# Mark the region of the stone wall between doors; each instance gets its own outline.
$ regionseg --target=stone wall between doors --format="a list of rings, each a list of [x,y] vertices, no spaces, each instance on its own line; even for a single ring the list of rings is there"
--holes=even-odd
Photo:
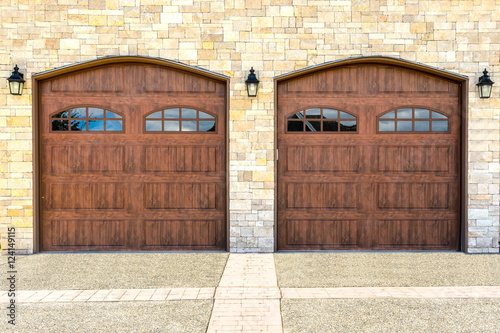
[[[4,78],[0,86],[0,193],[1,245],[4,250],[7,245],[6,233],[9,226],[15,226],[18,253],[33,253],[32,109],[31,80],[32,74],[79,62],[112,55],[136,55],[165,58],[230,76],[230,126],[229,130],[230,208],[230,252],[274,252],[275,188],[274,135],[274,77],[309,66],[356,56],[382,55],[414,61],[469,77],[468,116],[468,253],[499,253],[500,103],[500,0],[447,1],[401,0],[357,0],[347,1],[311,0],[202,0],[0,0],[0,75]],[[9,95],[6,79],[16,63],[25,74],[26,88],[22,96]],[[490,73],[495,84],[492,98],[479,100],[475,84],[485,67]],[[244,82],[252,65],[261,81],[258,98],[247,98]]]

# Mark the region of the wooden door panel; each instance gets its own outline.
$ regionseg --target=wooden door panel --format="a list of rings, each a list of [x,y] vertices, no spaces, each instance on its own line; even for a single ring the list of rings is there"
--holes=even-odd
[[[411,183],[390,183],[378,184],[377,195],[377,208],[382,209],[450,209],[449,200],[450,186],[446,183],[419,183],[413,182]]]
[[[122,247],[126,245],[125,231],[124,221],[108,220],[52,220],[50,224],[50,234],[52,239],[51,244],[55,247],[82,247],[103,246]]]
[[[82,184],[66,183],[52,183],[49,187],[49,200],[50,204],[47,208],[54,210],[62,209],[63,210],[96,210],[125,209],[125,188],[124,184],[112,183],[106,183],[92,184],[86,183]]]
[[[145,67],[144,77],[146,78],[145,91],[157,93],[159,92],[168,93],[208,93],[212,94],[216,92],[217,84],[212,80],[201,77],[188,74],[183,72],[154,66],[156,67]]]
[[[412,173],[449,173],[454,171],[449,167],[456,165],[456,155],[455,157],[453,146],[427,146],[379,146],[377,152],[378,168],[379,172]]]
[[[76,93],[94,93],[111,92],[115,93],[122,92],[124,87],[123,77],[123,67],[113,66],[109,67],[102,67],[91,70],[87,70],[71,75],[51,80],[50,87],[51,92]]]
[[[320,246],[328,248],[341,247],[356,247],[358,244],[358,221],[352,220],[288,220],[285,222],[286,234],[286,244],[292,248],[298,246],[303,247],[316,246]]]
[[[450,90],[450,86],[455,86],[448,81],[425,74],[414,71],[409,71],[403,68],[387,67],[378,69],[378,93],[408,93],[427,94],[431,93],[436,94],[449,94]]]
[[[277,225],[278,249],[289,250],[349,249],[458,249],[459,229],[459,175],[460,169],[459,144],[460,140],[459,85],[451,81],[414,70],[386,65],[365,64],[329,69],[278,82],[277,120],[279,158],[278,163],[278,220]],[[448,116],[448,132],[378,132],[378,116],[403,107],[427,108]],[[356,116],[358,132],[287,132],[288,116],[310,108],[326,108],[342,110]]]
[[[219,166],[218,151],[218,147],[214,146],[199,146],[195,147],[183,146],[154,146],[152,147],[144,147],[144,153],[145,159],[143,168],[145,172],[193,172],[197,173],[210,172],[217,172]]]
[[[146,64],[124,63],[80,71],[41,82],[41,114],[40,119],[42,190],[41,234],[42,250],[51,251],[58,250],[221,250],[226,248],[226,188],[225,143],[226,83],[176,69]],[[191,107],[213,115],[216,123],[215,132],[145,132],[145,117],[154,111],[170,107]],[[52,131],[51,115],[79,106],[98,107],[119,114],[123,121],[123,131]]]
[[[355,146],[312,146],[288,146],[286,154],[287,159],[286,164],[286,172],[297,172],[301,173],[316,172],[357,172],[360,164],[360,149]]]
[[[144,209],[217,209],[217,184],[213,183],[186,184],[170,183],[144,183]]]
[[[49,160],[51,164],[51,174],[57,174],[76,173],[83,172],[87,173],[98,172],[125,172],[125,147],[121,146],[112,146],[108,147],[104,146],[52,146]]]
[[[399,246],[403,247],[407,246],[428,247],[442,247],[449,248],[454,246],[456,241],[456,230],[453,226],[453,221],[449,220],[377,220],[378,238],[378,247]]]
[[[313,209],[356,209],[358,206],[358,184],[354,183],[287,183],[287,202],[286,209],[293,209],[308,208]]]
[[[217,224],[220,221],[209,220],[167,221],[144,221],[145,247],[171,247],[188,246],[193,247],[208,246],[213,247],[217,246]]]

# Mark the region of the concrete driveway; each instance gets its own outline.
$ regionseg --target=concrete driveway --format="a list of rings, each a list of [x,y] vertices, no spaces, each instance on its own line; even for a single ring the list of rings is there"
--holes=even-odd
[[[18,257],[17,272],[16,326],[8,325],[6,315],[0,322],[1,332],[253,332],[460,332],[499,332],[500,308],[500,255],[469,255],[461,253],[385,253],[381,252],[353,253],[330,253],[235,254],[217,253],[48,253]],[[10,299],[6,292],[0,292],[0,304],[5,309]],[[6,260],[4,256],[0,266],[7,275]],[[2,290],[8,290],[6,279],[2,279]]]

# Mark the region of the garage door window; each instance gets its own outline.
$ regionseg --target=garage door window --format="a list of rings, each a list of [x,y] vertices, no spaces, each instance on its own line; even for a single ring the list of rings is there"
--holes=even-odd
[[[287,132],[357,132],[357,118],[354,116],[346,112],[334,109],[326,108],[313,108],[300,111],[288,116]]]
[[[148,114],[145,118],[145,131],[148,132],[215,132],[216,118],[212,115],[205,112],[189,108],[169,108]]]
[[[403,108],[388,112],[380,116],[378,122],[378,131],[381,132],[448,132],[448,117],[438,112],[420,108]]]
[[[110,132],[123,131],[123,120],[121,115],[105,109],[94,107],[78,107],[59,112],[51,116],[52,127],[51,125],[52,131],[67,131],[74,132],[91,131]]]

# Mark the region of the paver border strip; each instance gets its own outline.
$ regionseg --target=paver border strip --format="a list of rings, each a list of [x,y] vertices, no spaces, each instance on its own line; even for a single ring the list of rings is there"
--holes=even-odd
[[[218,300],[260,300],[299,299],[307,299],[370,298],[423,298],[427,299],[438,298],[500,298],[500,286],[449,286],[445,287],[350,287],[328,288],[289,288],[267,287],[221,287],[199,288],[168,288],[146,289],[117,289],[95,290],[34,290],[18,291],[16,301],[20,303],[55,303],[78,302],[109,302],[144,301],[205,300],[209,299]],[[7,291],[0,291],[0,303],[9,303],[9,299]]]

